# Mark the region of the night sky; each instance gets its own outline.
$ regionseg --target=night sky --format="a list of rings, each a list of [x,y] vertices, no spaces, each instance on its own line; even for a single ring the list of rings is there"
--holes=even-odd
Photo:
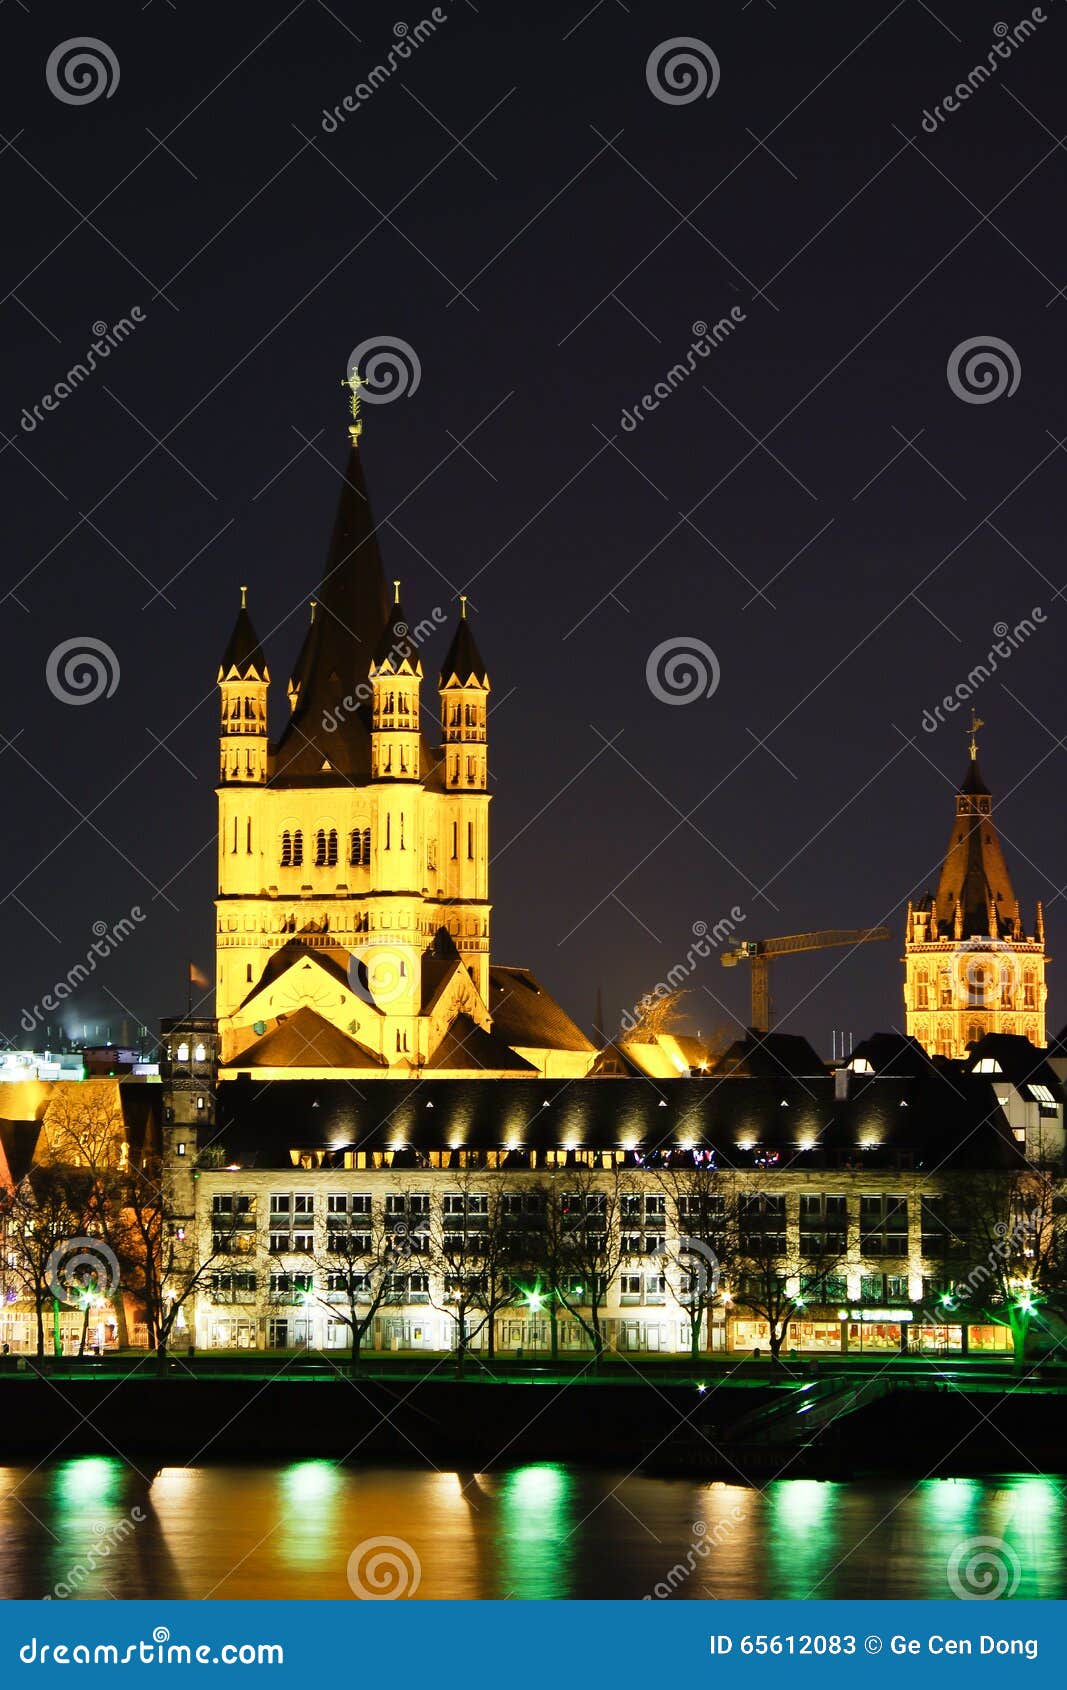
[[[967,705],[930,733],[922,719],[990,653],[997,625],[1044,617],[977,693],[983,766],[1027,923],[1044,897],[1053,958],[1067,925],[1060,821],[1065,401],[1067,148],[1061,145],[1067,5],[1045,0],[1045,19],[943,123],[922,121],[1029,11],[983,0],[849,4],[448,4],[438,27],[330,134],[322,121],[431,9],[266,0],[258,7],[19,5],[3,6],[4,409],[0,488],[5,516],[1,1029],[21,1045],[20,1016],[136,904],[146,915],[64,1019],[154,1023],[184,1007],[187,958],[212,971],[218,663],[244,583],[273,670],[273,731],[328,542],[346,444],[343,375],[353,347],[392,336],[415,349],[418,390],[364,411],[363,453],[388,576],[399,575],[412,622],[468,591],[491,681],[493,959],[532,967],[588,1030],[601,984],[610,1021],[688,952],[694,925],[741,911],[740,938],[887,922],[895,942],[782,963],[775,984],[779,1023],[830,1051],[831,1030],[901,1027],[903,907],[935,882],[966,757]],[[85,637],[108,644],[121,671],[112,695],[71,706],[48,690],[47,660],[59,643]],[[110,95],[68,104],[50,92],[45,66],[55,46],[83,34],[104,39],[119,69]],[[648,655],[668,639],[712,648],[721,678],[712,696],[665,704],[649,690]],[[682,36],[704,42],[719,70],[712,96],[669,104],[649,89],[649,55]],[[690,1024],[706,1032],[747,1021],[747,975],[709,960],[691,977]],[[959,398],[947,375],[955,348],[994,337],[1015,392]],[[137,309],[144,321],[31,431],[23,421],[109,326]],[[733,307],[735,330],[633,430],[620,420]],[[430,711],[445,633],[425,653]],[[1048,1030],[1067,1014],[1054,966]]]

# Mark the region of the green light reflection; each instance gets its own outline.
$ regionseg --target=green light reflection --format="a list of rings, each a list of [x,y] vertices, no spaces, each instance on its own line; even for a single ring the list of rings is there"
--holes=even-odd
[[[570,1594],[569,1566],[574,1544],[569,1535],[573,1522],[573,1474],[558,1463],[532,1463],[507,1473],[500,1492],[498,1549],[500,1554],[501,1596],[527,1600],[559,1599]]]

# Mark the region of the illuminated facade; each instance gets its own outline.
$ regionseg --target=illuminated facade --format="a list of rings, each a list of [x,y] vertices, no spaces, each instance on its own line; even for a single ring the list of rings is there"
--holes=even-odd
[[[489,677],[466,612],[465,597],[429,701],[421,650],[449,618],[440,607],[413,625],[404,616],[398,581],[387,589],[364,480],[357,423],[351,442],[327,563],[303,646],[288,683],[289,719],[273,743],[267,725],[272,678],[243,594],[239,614],[217,672],[220,702],[216,1001],[223,1073],[253,1071],[265,1078],[349,1073],[371,1080],[431,1070],[502,1077],[532,1071],[563,1077],[586,1073],[594,1049],[535,982],[538,1014],[529,1015],[530,980],[521,970],[492,969],[487,760]],[[427,724],[439,719],[440,745],[431,744]]]
[[[1032,932],[1027,932],[992,818],[992,798],[978,767],[974,722],[968,768],[957,795],[955,821],[936,893],[907,906],[904,987],[907,1032],[933,1055],[964,1059],[970,1048],[988,1033],[1019,1034],[1038,1047],[1045,1046],[1046,961],[1043,909],[1039,901]]]

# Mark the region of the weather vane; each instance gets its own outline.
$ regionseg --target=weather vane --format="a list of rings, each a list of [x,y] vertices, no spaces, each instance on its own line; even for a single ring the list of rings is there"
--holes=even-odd
[[[361,385],[361,379],[357,368],[353,366],[351,372],[343,378],[342,385],[350,391],[350,407],[352,422],[349,427],[349,434],[352,445],[356,446],[360,438],[362,431],[361,409],[359,391]]]
[[[972,714],[970,726],[970,737],[969,746],[971,761],[975,762],[977,758],[977,732],[985,725],[983,721],[972,708]]]

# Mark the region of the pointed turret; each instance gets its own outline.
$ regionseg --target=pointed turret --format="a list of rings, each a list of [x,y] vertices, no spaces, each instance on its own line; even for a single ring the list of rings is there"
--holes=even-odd
[[[445,749],[445,784],[448,791],[485,791],[487,783],[486,725],[489,678],[467,616],[467,596],[461,595],[461,616],[440,674],[442,736]]]
[[[228,642],[220,662],[218,677],[219,684],[231,675],[242,680],[251,676],[260,680],[269,680],[266,663],[259,640],[247,609],[247,587],[242,586],[240,607]]]
[[[239,783],[264,783],[267,777],[267,715],[269,671],[247,608],[247,588],[242,585],[240,606],[233,630],[219,665],[217,681],[220,691],[220,784]]]
[[[420,729],[421,707],[420,690],[423,672],[400,601],[400,582],[394,582],[394,601],[370,663],[369,676],[372,693],[372,774],[374,779],[418,780],[420,776]]]

